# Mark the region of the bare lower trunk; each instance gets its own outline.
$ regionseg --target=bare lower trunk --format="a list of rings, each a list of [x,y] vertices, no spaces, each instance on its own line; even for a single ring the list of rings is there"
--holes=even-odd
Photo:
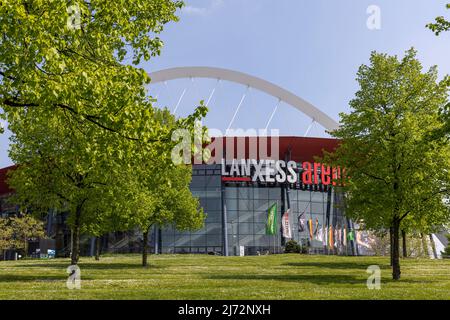
[[[143,235],[143,243],[142,260],[142,266],[145,267],[147,266],[148,247],[149,234],[150,226],[148,229],[144,230]]]
[[[434,240],[432,236],[432,234],[429,235],[430,243],[432,248],[433,254],[434,259],[437,259],[438,257],[436,248]]]
[[[426,239],[426,238],[423,233],[420,233],[420,235],[422,242],[422,246],[425,257],[429,257],[429,253],[428,246]]]
[[[77,206],[75,214],[75,218],[73,230],[72,250],[71,255],[71,264],[73,265],[77,265],[79,260],[80,242],[80,225],[82,208],[82,204],[81,204]]]
[[[406,258],[407,256],[407,245],[406,234],[405,230],[402,230],[402,246],[403,254],[403,258]]]
[[[28,253],[28,240],[25,236],[24,243],[24,257],[27,257]]]
[[[100,249],[101,239],[100,237],[96,237],[95,241],[96,246],[95,253],[95,260],[98,261],[100,260]]]
[[[390,240],[390,265],[392,268],[393,264],[393,242],[394,244],[393,237],[393,229],[391,226],[389,229],[390,238],[389,242]]]
[[[393,250],[392,259],[393,279],[395,280],[399,280],[400,278],[401,273],[400,268],[400,243],[399,239],[400,235],[399,232],[400,226],[400,222],[398,219],[394,219],[393,226],[392,231],[393,229],[393,236],[392,234],[393,242]]]

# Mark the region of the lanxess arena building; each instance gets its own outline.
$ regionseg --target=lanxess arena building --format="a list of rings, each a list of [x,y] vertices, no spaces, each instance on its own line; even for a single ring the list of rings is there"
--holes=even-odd
[[[282,252],[286,241],[290,239],[296,240],[309,253],[344,254],[358,254],[358,247],[354,242],[352,222],[344,217],[341,207],[343,196],[331,179],[339,176],[340,172],[316,162],[314,158],[323,156],[323,150],[331,152],[339,145],[336,139],[297,137],[227,137],[215,139],[213,145],[215,162],[208,164],[194,164],[191,191],[199,198],[206,215],[204,228],[195,232],[179,232],[172,228],[154,228],[150,237],[151,251],[157,253],[203,253],[229,255],[252,255]],[[337,127],[337,123],[321,111],[297,96],[267,81],[234,71],[203,67],[169,69],[151,74],[152,83],[190,77],[222,79],[245,85],[267,93],[296,108],[329,130]],[[117,232],[103,236],[101,240],[102,251],[115,253],[138,252],[142,249],[142,239],[139,232],[132,230],[126,232]],[[56,255],[62,256],[70,253],[70,231],[66,223],[67,214],[50,211],[46,219],[47,234],[55,240]],[[16,208],[7,204],[6,199],[12,192],[6,183],[6,172],[14,167],[0,169],[0,211],[3,216],[15,213]],[[94,255],[95,239],[84,237],[81,248],[81,255]],[[267,232],[268,211],[277,212],[272,221],[276,223],[271,232]]]

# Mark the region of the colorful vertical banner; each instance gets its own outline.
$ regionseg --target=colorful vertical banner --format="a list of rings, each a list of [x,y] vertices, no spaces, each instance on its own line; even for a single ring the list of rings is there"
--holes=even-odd
[[[317,235],[319,228],[319,222],[318,218],[316,218],[315,223],[314,236],[318,236]]]
[[[330,248],[333,248],[334,244],[333,233],[333,228],[331,225],[329,228],[329,233],[328,237],[329,245]]]
[[[273,205],[269,207],[268,212],[267,222],[266,227],[266,235],[273,235],[277,234],[277,203],[274,203]]]
[[[309,219],[308,222],[308,226],[310,238],[312,241],[313,237],[313,233],[314,231],[313,228],[313,224],[312,219]]]
[[[284,238],[291,239],[292,237],[290,224],[289,217],[290,209],[288,209],[285,213],[282,218],[283,236]]]
[[[323,243],[323,227],[319,227],[316,235],[316,240]]]
[[[305,219],[303,218],[304,214],[303,212],[302,214],[298,216],[298,231],[299,233],[304,232],[306,223]]]
[[[354,241],[354,231],[352,230],[348,232],[347,239],[350,241]]]

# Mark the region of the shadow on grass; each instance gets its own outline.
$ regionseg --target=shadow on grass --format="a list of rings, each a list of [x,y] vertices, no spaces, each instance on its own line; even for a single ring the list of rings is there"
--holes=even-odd
[[[0,275],[0,283],[3,282],[32,282],[39,281],[46,282],[61,281],[65,281],[67,280],[67,276],[63,275]]]
[[[354,276],[348,275],[333,275],[329,274],[325,275],[279,275],[281,274],[273,275],[255,275],[231,274],[229,275],[216,275],[208,276],[209,279],[218,280],[264,280],[290,282],[308,282],[320,285],[328,285],[332,283],[336,284],[340,283],[345,284],[365,284],[365,280]]]
[[[335,274],[337,275],[329,274],[296,275],[288,275],[278,274],[274,275],[236,274],[229,274],[227,275],[210,275],[206,278],[213,280],[263,280],[287,282],[308,282],[313,284],[322,285],[342,284],[361,285],[365,287],[367,279],[363,274],[359,277],[349,275]],[[398,281],[390,279],[383,279],[381,283],[407,283],[411,284],[416,283],[424,284],[425,283],[432,283],[432,280],[424,280],[402,279]]]
[[[365,270],[371,265],[370,263],[350,262],[293,262],[289,263],[281,264],[285,266],[300,267],[312,267],[319,268],[340,269],[352,269]],[[383,269],[390,269],[391,267],[387,265],[376,265]]]
[[[119,269],[128,270],[138,270],[155,269],[159,269],[163,268],[162,266],[152,265],[148,265],[147,267],[143,267],[141,264],[131,263],[84,263],[82,262],[78,264],[81,270],[85,269],[96,270],[121,270]],[[43,268],[58,269],[62,269],[66,268],[71,264],[68,262],[58,262],[56,263],[45,263],[27,264],[23,264],[17,265],[17,267],[26,268]]]

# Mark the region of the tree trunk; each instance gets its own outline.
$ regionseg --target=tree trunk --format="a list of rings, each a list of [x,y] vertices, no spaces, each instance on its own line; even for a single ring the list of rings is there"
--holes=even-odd
[[[393,239],[393,229],[391,226],[389,229],[390,238],[389,242],[390,240],[390,265],[392,268],[393,264],[393,242],[394,244]]]
[[[438,259],[437,251],[436,248],[434,240],[432,236],[432,234],[429,235],[430,243],[432,248],[433,254],[434,259]]]
[[[429,257],[429,253],[428,246],[426,239],[423,233],[420,233],[421,238],[422,242],[422,246],[424,253],[425,257]]]
[[[142,260],[142,266],[145,267],[147,266],[148,247],[148,242],[149,238],[148,238],[150,227],[143,231],[143,243]]]
[[[392,266],[393,272],[393,280],[399,280],[400,278],[401,273],[400,268],[400,243],[399,239],[400,235],[399,232],[400,226],[400,222],[398,219],[394,219],[393,226],[393,255],[392,260],[393,264]]]
[[[101,241],[101,237],[96,237],[95,242],[96,240],[95,256],[95,260],[98,261],[100,260],[100,251],[101,245],[100,247]]]
[[[24,243],[24,258],[26,258],[28,253],[28,240],[25,236]]]
[[[403,258],[406,258],[407,256],[407,248],[406,231],[404,230],[402,230],[402,239],[403,243],[402,241]]]
[[[82,204],[81,204],[77,206],[75,214],[75,220],[73,230],[72,250],[71,255],[71,264],[73,265],[77,265],[79,260],[80,242],[80,225],[82,208]]]

